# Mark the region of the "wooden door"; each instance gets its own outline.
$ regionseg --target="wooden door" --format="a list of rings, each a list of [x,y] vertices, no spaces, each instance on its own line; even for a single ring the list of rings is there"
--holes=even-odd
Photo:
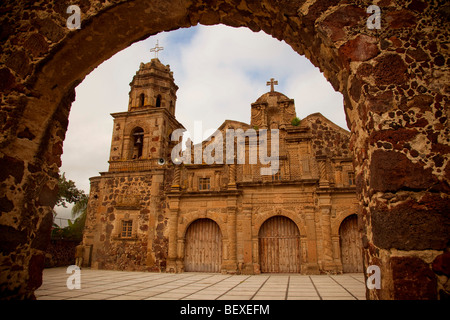
[[[352,273],[359,272],[363,272],[362,249],[362,243],[361,236],[358,230],[357,221],[357,215],[349,215],[341,224],[339,232],[340,236],[341,257],[343,268],[343,272]]]
[[[198,219],[191,224],[188,228],[185,239],[185,271],[192,272],[221,272],[222,252],[222,239],[219,226],[213,221],[209,219]]]
[[[288,218],[281,216],[277,216],[269,219],[261,226],[259,233],[259,251],[261,272],[276,273],[296,273],[300,272],[300,234],[298,229],[294,222]]]

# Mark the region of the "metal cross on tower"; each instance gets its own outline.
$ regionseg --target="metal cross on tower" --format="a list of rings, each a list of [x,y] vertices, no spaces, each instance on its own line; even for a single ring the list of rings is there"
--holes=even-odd
[[[163,50],[165,48],[163,47],[159,47],[159,41],[158,39],[155,47],[150,49],[150,52],[154,52],[155,54],[155,58],[158,58],[158,52]]]
[[[271,88],[271,92],[274,92],[274,85],[278,85],[278,81],[274,80],[274,78],[271,78],[270,81],[268,81],[266,85],[269,86],[270,84]]]

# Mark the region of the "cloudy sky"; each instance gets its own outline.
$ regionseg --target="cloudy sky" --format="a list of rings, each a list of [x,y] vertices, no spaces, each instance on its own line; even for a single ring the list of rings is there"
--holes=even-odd
[[[159,53],[159,59],[164,64],[169,65],[174,74],[175,82],[178,86],[176,110],[176,118],[193,134],[193,121],[201,121],[205,139],[209,134],[207,129],[216,129],[227,119],[250,123],[250,105],[270,89],[265,83],[273,77],[280,83],[274,89],[295,100],[297,116],[303,118],[312,113],[319,112],[340,126],[348,130],[345,120],[342,95],[334,90],[317,68],[312,65],[306,58],[295,53],[290,46],[262,32],[256,33],[244,28],[232,28],[224,26],[198,26],[192,28],[162,33],[136,43],[105,61],[86,77],[84,81],[76,88],[76,99],[72,106],[64,147],[61,171],[66,173],[66,177],[74,181],[79,189],[89,192],[89,178],[107,170],[113,124],[113,120],[109,113],[127,111],[129,85],[141,62],[148,63],[155,55],[149,51],[157,42],[165,49]],[[54,208],[60,218],[70,218],[70,209]]]

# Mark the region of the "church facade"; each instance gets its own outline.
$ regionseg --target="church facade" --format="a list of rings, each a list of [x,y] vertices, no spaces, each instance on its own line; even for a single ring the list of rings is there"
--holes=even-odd
[[[296,116],[294,100],[274,90],[272,78],[270,91],[258,98],[251,106],[250,124],[227,120],[219,127],[213,139],[208,139],[197,146],[187,143],[189,152],[184,152],[184,161],[174,163],[172,151],[181,143],[172,137],[174,132],[184,126],[175,119],[176,92],[177,88],[170,68],[155,58],[148,63],[142,63],[131,83],[128,111],[112,114],[114,122],[108,171],[90,179],[91,186],[83,241],[84,249],[84,265],[99,269],[140,270],[163,272],[215,272],[235,274],[282,273],[317,274],[318,273],[363,272],[361,245],[357,222],[357,203],[348,132],[317,113],[300,120]],[[248,133],[243,139],[233,138],[231,145],[244,152],[244,158],[224,156],[231,141],[219,141],[223,148],[214,149],[216,160],[219,152],[223,152],[223,161],[195,161],[194,149],[205,152],[218,136],[225,137],[229,131]],[[249,160],[252,152],[261,148],[261,140],[268,148],[268,156],[274,149],[272,142],[277,137],[277,167],[269,174],[262,174],[271,165],[257,157],[256,162]]]

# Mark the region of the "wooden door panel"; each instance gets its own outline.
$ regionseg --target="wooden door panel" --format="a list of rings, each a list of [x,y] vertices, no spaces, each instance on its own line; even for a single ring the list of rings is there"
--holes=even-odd
[[[259,248],[261,272],[276,273],[291,273],[300,272],[300,235],[297,227],[293,221],[283,216],[278,216],[268,219],[261,227],[259,233]]]
[[[345,219],[342,223],[340,227],[340,235],[341,257],[343,268],[343,272],[349,273],[358,272],[363,272],[362,252],[362,248],[361,237],[358,230],[357,221],[357,215],[351,215]]]
[[[220,272],[222,256],[222,242],[220,229],[216,223],[209,219],[200,219],[193,222],[189,227],[186,233],[185,248],[185,271],[198,272]]]

